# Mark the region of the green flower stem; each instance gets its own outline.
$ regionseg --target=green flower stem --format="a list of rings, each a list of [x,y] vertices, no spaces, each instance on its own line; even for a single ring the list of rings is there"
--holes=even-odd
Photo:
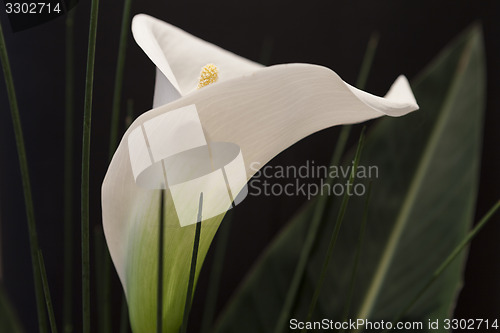
[[[90,145],[91,123],[92,102],[96,41],[99,0],[92,0],[91,5],[91,9],[87,63],[84,112],[83,129],[82,152],[82,169],[81,192],[81,229],[82,263],[82,303],[83,333],[90,333],[90,266],[89,233],[89,182],[90,160]]]
[[[131,6],[132,0],[125,0],[124,6],[122,14],[122,19],[117,61],[114,88],[110,134],[109,159],[111,160],[117,145],[118,135],[120,107],[122,92],[123,80],[125,64],[127,40],[129,30]]]
[[[109,160],[111,160],[117,145],[118,137],[120,106],[121,99],[125,64],[127,40],[129,30],[131,6],[132,0],[125,0],[122,15],[121,29],[115,78],[113,99],[110,132],[109,155]],[[103,253],[103,291],[101,295],[102,299],[102,305],[100,313],[100,318],[104,332],[111,332],[111,280],[112,264],[107,244],[105,243]]]
[[[431,286],[436,280],[445,270],[457,257],[464,249],[475,237],[484,226],[490,221],[492,216],[500,209],[500,201],[498,201],[484,216],[476,225],[456,247],[437,269],[434,272],[429,280],[422,288],[408,305],[404,309],[401,313],[396,316],[392,322],[393,326],[408,312],[425,293]],[[391,331],[387,329],[383,332]]]
[[[209,284],[207,289],[207,293],[201,327],[201,332],[211,332],[212,330],[213,318],[214,320],[218,293],[220,285],[220,281],[224,265],[224,260],[227,246],[230,234],[230,227],[234,211],[232,209],[226,213],[224,220],[219,228],[217,241],[211,272],[210,271]]]
[[[324,217],[324,213],[330,201],[327,196],[318,196],[316,205],[313,216],[294,274],[275,328],[275,333],[281,333],[285,331],[293,307],[296,301],[299,288],[314,244],[318,233],[319,228]],[[374,33],[370,37],[356,85],[359,89],[363,89],[373,62],[374,57],[378,44],[379,39],[378,34]],[[345,150],[351,129],[351,125],[342,126],[333,154],[330,165],[338,165]],[[328,178],[327,183],[331,185],[334,179]]]
[[[36,299],[37,311],[39,326],[39,332],[43,333],[47,333],[47,322],[44,307],[43,287],[40,275],[37,252],[39,248],[36,227],[34,210],[29,175],[28,165],[24,142],[21,122],[14,84],[1,23],[0,25],[0,58],[2,65],[10,106],[17,149],[25,203],[28,227],[31,256],[34,279],[34,283]]]
[[[201,232],[202,211],[203,199],[203,193],[200,193],[198,216],[196,225],[194,242],[192,256],[190,272],[186,297],[185,307],[182,325],[180,332],[185,333],[187,332],[187,328],[189,315],[190,312],[193,293],[194,284],[196,269],[197,260],[199,244]]]
[[[336,242],[343,220],[350,197],[347,190],[343,197],[340,208],[334,228],[324,261],[322,269],[308,310],[307,321],[310,321],[314,312],[326,275]],[[355,178],[355,174],[358,166],[365,139],[365,133],[366,127],[363,127],[359,140],[350,176],[347,187],[348,189],[352,187]],[[308,331],[305,328],[302,332]]]
[[[64,250],[63,301],[63,332],[70,333],[73,331],[72,315],[73,305],[73,255],[74,251],[73,228],[73,162],[74,158],[73,147],[74,99],[74,18],[75,10],[68,12],[66,19],[66,58],[65,107],[65,126],[64,169]]]
[[[57,333],[57,328],[51,299],[46,272],[45,266],[41,250],[38,250],[38,261],[44,292],[46,304],[51,330],[52,333]]]

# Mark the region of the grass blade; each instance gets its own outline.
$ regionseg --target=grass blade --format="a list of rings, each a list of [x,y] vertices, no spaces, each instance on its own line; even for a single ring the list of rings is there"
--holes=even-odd
[[[132,0],[125,0],[122,16],[120,39],[118,50],[118,54],[115,77],[112,109],[112,113],[110,135],[109,158],[112,157],[117,145],[118,136],[119,114],[122,92],[123,80],[125,64],[127,40],[130,24],[130,13]]]
[[[130,13],[132,0],[125,0],[122,15],[120,38],[119,44],[115,78],[111,120],[110,133],[109,156],[110,161],[117,146],[120,109],[120,105],[122,94],[123,78],[124,74],[127,40],[130,23]],[[103,284],[102,303],[100,314],[102,324],[103,332],[110,332],[112,328],[111,325],[111,279],[112,267],[109,251],[105,242],[103,250]]]
[[[307,321],[311,319],[325,279],[327,269],[331,259],[338,235],[340,230],[350,197],[348,190],[352,187],[364,144],[365,134],[366,127],[363,127],[358,143],[358,145],[354,159],[349,180],[347,186],[347,190],[344,195],[337,218],[325,258],[320,276],[308,310]]]
[[[212,327],[216,306],[218,293],[220,285],[220,281],[224,265],[224,260],[227,246],[229,239],[231,222],[235,211],[231,210],[226,213],[225,218],[221,225],[215,251],[213,265],[210,273],[209,282],[202,321],[201,332],[211,332],[213,328]]]
[[[34,284],[36,299],[37,312],[39,325],[39,331],[42,333],[47,333],[47,323],[44,309],[43,298],[43,288],[39,269],[37,252],[39,248],[36,227],[34,210],[29,175],[28,165],[24,142],[21,122],[14,84],[4,37],[1,23],[0,26],[0,58],[2,65],[7,91],[11,112],[20,168],[26,211],[28,227],[31,256],[34,280]]]
[[[38,250],[38,260],[40,271],[43,286],[46,304],[51,330],[52,333],[57,333],[57,328],[51,299],[46,272],[45,266],[41,250]]]
[[[373,32],[370,37],[364,57],[358,77],[356,83],[356,87],[360,89],[364,89],[369,75],[370,70],[372,66],[374,58],[379,41],[380,37],[378,32]]]
[[[84,111],[82,149],[81,211],[81,235],[82,257],[82,303],[83,333],[90,333],[90,265],[89,232],[89,182],[90,160],[91,112],[92,114],[92,103],[95,57],[96,40],[97,28],[99,0],[92,0],[91,7],[88,50],[87,60],[86,81]]]
[[[74,97],[74,20],[75,9],[67,13],[65,24],[66,24],[66,63],[65,102],[65,121],[64,174],[64,256],[63,291],[63,332],[70,333],[73,331],[72,315],[73,306],[73,255],[74,251],[73,247],[74,243],[73,236],[73,163],[74,158],[73,147]]]
[[[202,211],[203,199],[203,191],[200,195],[199,204],[198,217],[196,225],[194,242],[192,256],[190,272],[186,297],[185,307],[182,326],[180,331],[183,333],[186,333],[187,331],[188,320],[191,307],[192,297],[195,277],[198,252],[199,243],[201,232]]]
[[[344,322],[348,320],[351,302],[354,294],[354,289],[356,277],[358,269],[360,255],[365,233],[367,220],[368,220],[368,210],[370,199],[372,182],[370,180],[368,187],[366,197],[365,204],[360,231],[359,233],[356,251],[350,282],[348,295],[344,311],[343,318]],[[341,331],[342,332],[346,330],[343,327]]]
[[[327,196],[320,196],[316,205],[314,213],[302,251],[288,290],[287,295],[285,300],[276,325],[275,332],[280,333],[284,332],[291,313],[292,308],[295,303],[302,278],[313,246],[329,200]],[[357,81],[357,86],[360,90],[364,88],[368,75],[372,65],[376,49],[378,45],[379,37],[377,33],[373,33],[370,37]],[[338,166],[345,149],[351,129],[351,125],[342,126],[340,134],[336,144],[332,158],[330,162],[331,166]],[[330,186],[334,179],[328,178],[326,181]]]
[[[280,333],[284,332],[289,320],[292,308],[296,302],[297,296],[302,279],[320,226],[323,220],[325,211],[329,200],[327,196],[319,196],[318,199],[307,235],[307,237],[302,249],[290,286],[276,325],[275,332]],[[350,132],[351,126],[343,126],[338,140],[336,145],[330,165],[338,165],[345,148]],[[329,178],[325,181],[331,186],[333,179]]]

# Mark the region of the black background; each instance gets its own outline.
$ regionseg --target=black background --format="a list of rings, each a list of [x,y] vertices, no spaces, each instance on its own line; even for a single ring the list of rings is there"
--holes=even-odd
[[[480,188],[476,216],[476,221],[500,198],[499,117],[500,1],[421,0],[417,1],[375,0],[298,1],[216,1],[208,2],[135,0],[132,7],[132,13],[147,13],[178,26],[191,33],[252,60],[272,64],[292,62],[304,62],[324,65],[336,71],[345,81],[354,84],[370,34],[377,30],[381,37],[366,90],[382,96],[398,74],[405,74],[411,80],[448,42],[470,24],[479,20],[483,25],[487,58],[488,90]],[[57,316],[61,316],[62,280],[62,233],[64,117],[64,17],[25,31],[12,33],[3,10],[0,15],[5,35],[17,92],[30,168],[40,245],[44,253]],[[3,281],[28,333],[36,331],[36,315],[24,204],[14,138],[5,87],[3,78],[0,82],[0,204]],[[91,204],[91,224],[100,225],[100,186],[107,168],[108,132],[122,8],[118,1],[101,1],[98,28],[92,133]],[[234,290],[250,265],[299,206],[304,198],[261,198],[249,197],[236,209],[219,302],[221,307]],[[460,295],[455,315],[459,318],[500,318],[500,219],[498,215],[473,242],[465,274],[465,286]],[[124,83],[124,99],[133,99],[135,116],[150,109],[154,82],[154,66],[129,35]],[[76,9],[75,36],[76,58],[75,184],[79,184],[79,172],[84,83],[90,1],[80,1]],[[302,164],[307,160],[315,160],[317,164],[325,164],[329,159],[338,129],[328,129],[305,139],[273,160],[273,165]],[[198,324],[212,255],[210,251],[198,288],[191,324],[194,332]],[[119,284],[115,282],[113,310],[118,315],[121,302]],[[79,327],[79,281],[75,280],[75,321]],[[75,236],[75,270],[79,272],[79,232]],[[79,231],[78,196],[75,200],[75,230]]]

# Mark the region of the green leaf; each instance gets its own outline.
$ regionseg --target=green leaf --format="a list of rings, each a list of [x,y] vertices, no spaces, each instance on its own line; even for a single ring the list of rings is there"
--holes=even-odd
[[[349,318],[391,321],[415,297],[437,268],[466,235],[473,219],[478,182],[485,86],[485,67],[481,29],[474,25],[443,51],[412,85],[420,110],[402,118],[385,118],[379,121],[368,135],[361,165],[378,167],[378,178],[372,173],[373,186],[363,246],[361,252],[354,294],[351,301]],[[270,246],[235,296],[220,319],[217,332],[272,332],[276,323],[316,205],[309,203],[290,223]],[[352,197],[323,289],[313,320],[325,318],[341,321],[348,296],[357,240],[362,220],[364,197]],[[462,274],[465,257],[463,252],[403,317],[402,321],[422,321],[425,329],[428,319],[442,319],[451,317],[457,295],[462,285]],[[293,312],[293,318],[304,321],[324,256],[340,200],[335,199],[336,203],[326,214],[327,219],[318,232],[316,245],[311,254]]]
[[[18,333],[22,333],[23,331],[19,322],[16,314],[8,298],[2,285],[0,283],[0,332]]]

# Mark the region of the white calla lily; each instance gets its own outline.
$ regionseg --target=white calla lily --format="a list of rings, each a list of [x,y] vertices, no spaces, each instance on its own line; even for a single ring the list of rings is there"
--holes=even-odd
[[[384,98],[375,96],[350,86],[331,70],[321,66],[306,64],[289,64],[264,67],[197,38],[173,26],[146,15],[138,15],[133,19],[132,30],[137,42],[157,67],[154,108],[138,117],[126,132],[112,160],[102,186],[103,225],[110,252],[127,297],[132,328],[135,333],[155,331],[156,315],[157,248],[159,204],[159,192],[138,186],[131,161],[129,142],[134,131],[154,122],[157,117],[184,109],[194,105],[206,142],[229,142],[237,145],[241,150],[247,180],[251,178],[256,170],[249,165],[263,166],[275,156],[304,137],[331,126],[356,123],[386,115],[401,116],[418,108],[407,80],[402,75],[397,79]],[[171,192],[167,190],[165,215],[164,290],[163,323],[165,332],[177,332],[182,320],[194,235],[194,225],[181,227]],[[209,246],[222,218],[222,214],[203,221],[197,269],[198,274]],[[214,63],[219,69],[218,82],[196,90],[201,67]],[[175,146],[176,142],[164,142]]]

